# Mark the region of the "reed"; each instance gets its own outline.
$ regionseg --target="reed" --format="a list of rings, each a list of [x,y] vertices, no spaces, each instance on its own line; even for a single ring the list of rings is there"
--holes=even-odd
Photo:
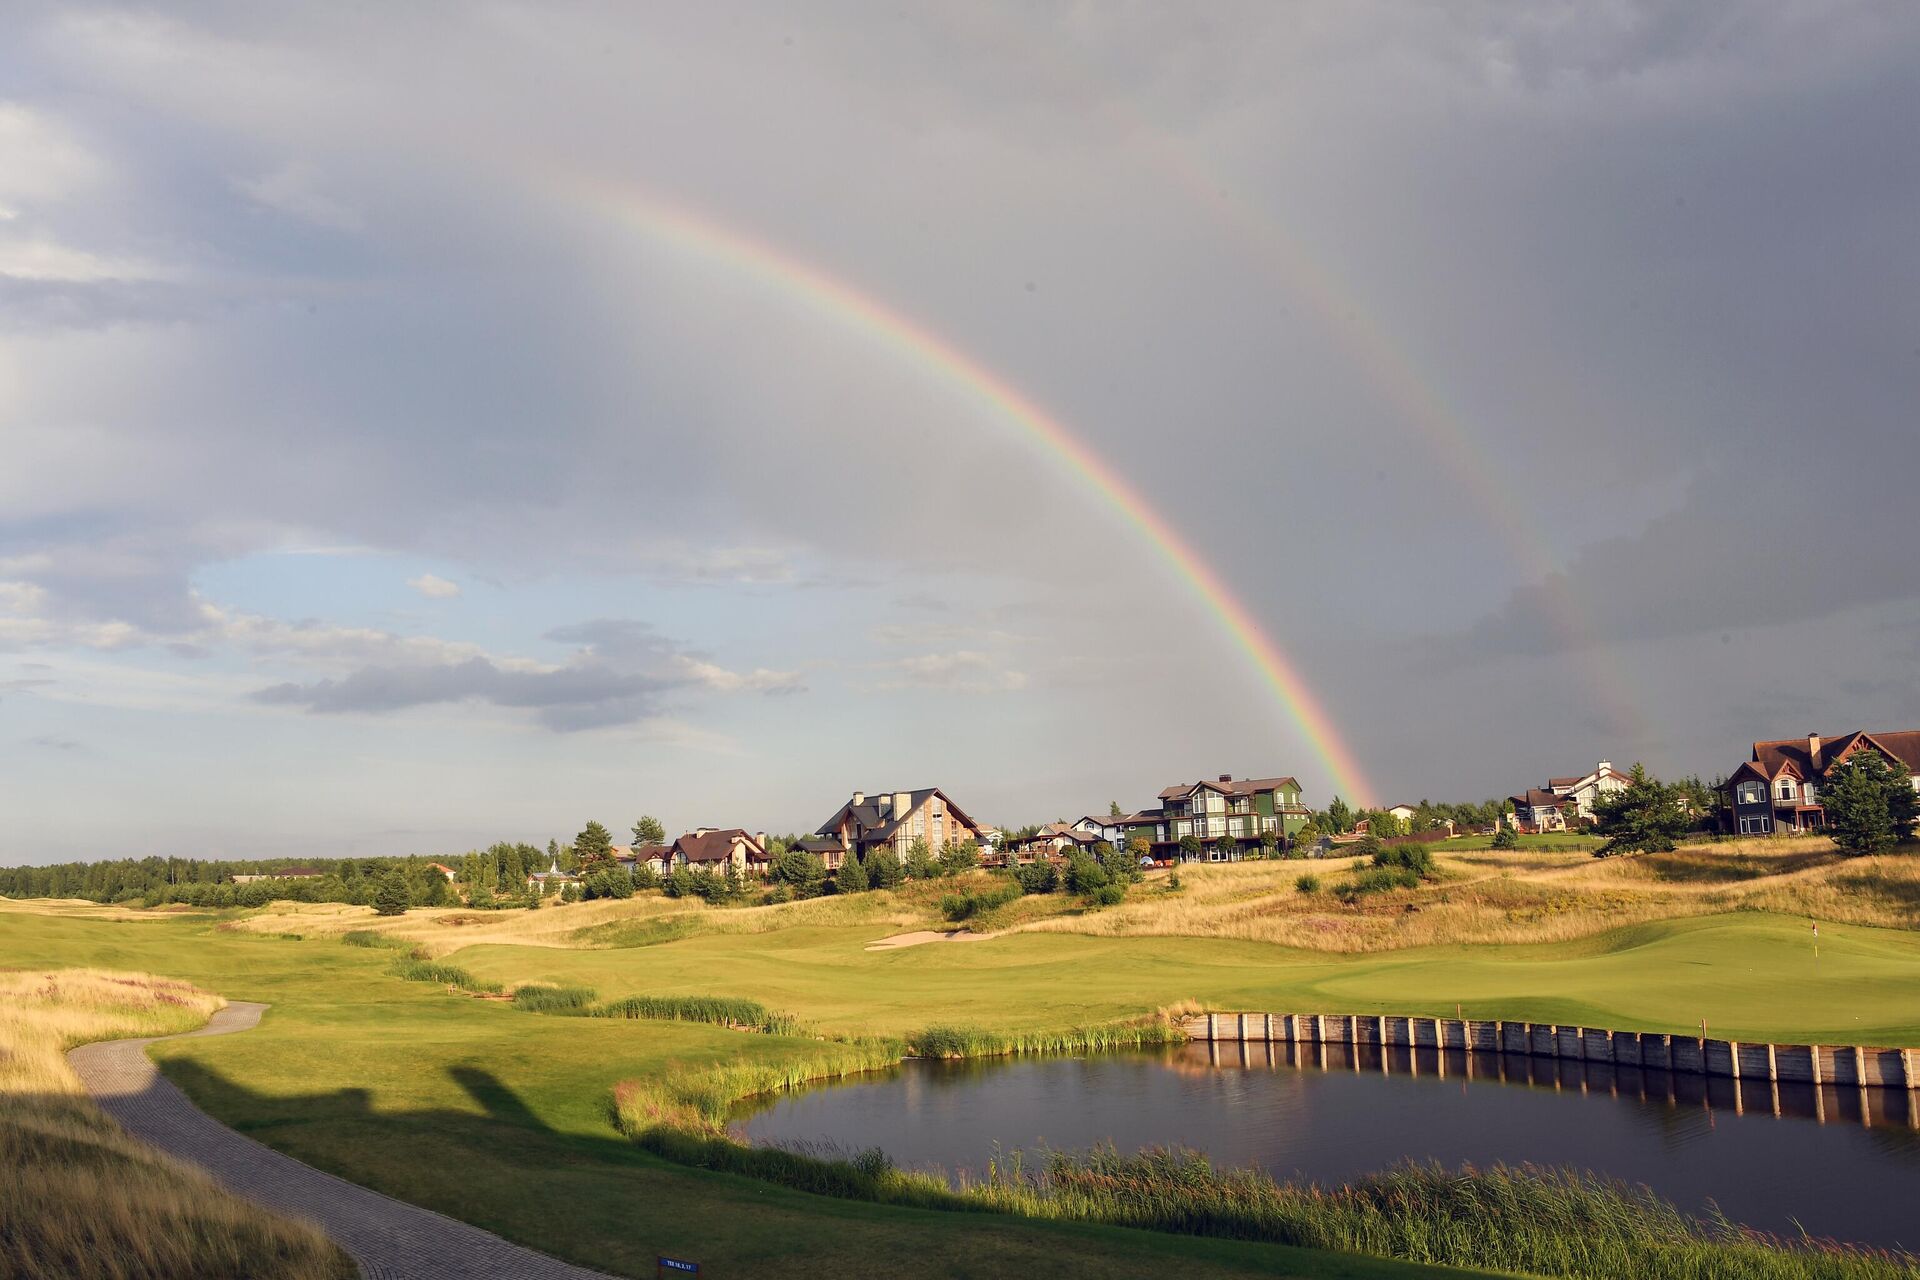
[[[183,983],[143,974],[71,969],[0,973],[0,1275],[73,1277],[88,1280],[165,1276],[330,1280],[357,1274],[352,1262],[314,1227],[275,1215],[225,1190],[204,1175],[131,1139],[95,1107],[64,1060],[65,1050],[87,1040],[172,1033],[197,1027],[225,1001]]]
[[[749,999],[709,996],[635,996],[584,1010],[592,1017],[702,1022],[722,1026],[752,1029],[773,1034],[793,1035],[799,1032],[798,1020],[790,1015],[770,1011],[758,1002]]]
[[[482,981],[459,966],[423,959],[411,955],[394,961],[388,972],[407,980],[439,984],[478,994],[499,994],[503,989],[500,984]]]
[[[361,929],[355,929],[340,935],[340,941],[346,945],[364,948],[378,948],[405,949],[409,944],[405,941],[377,931]]]
[[[533,984],[517,988],[513,993],[513,1006],[520,1011],[565,1016],[581,1016],[588,1013],[596,997],[594,990],[586,987]]]

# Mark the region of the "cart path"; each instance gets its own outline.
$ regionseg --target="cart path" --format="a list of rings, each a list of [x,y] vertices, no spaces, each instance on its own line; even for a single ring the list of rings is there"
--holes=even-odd
[[[477,1227],[392,1198],[311,1167],[240,1134],[209,1117],[160,1074],[144,1049],[155,1040],[236,1033],[256,1027],[268,1005],[236,1001],[217,1011],[203,1028],[173,1037],[149,1037],[90,1043],[71,1050],[67,1059],[97,1104],[131,1134],[171,1155],[202,1168],[227,1187],[271,1209],[315,1222],[357,1261],[365,1280],[456,1280],[460,1277],[512,1277],[530,1280],[608,1280],[604,1275],[513,1244]]]

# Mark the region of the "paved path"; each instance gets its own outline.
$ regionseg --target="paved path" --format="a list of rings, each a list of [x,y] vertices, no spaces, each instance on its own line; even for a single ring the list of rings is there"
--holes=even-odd
[[[133,1135],[175,1156],[204,1168],[227,1187],[270,1208],[316,1222],[357,1261],[366,1280],[452,1280],[459,1277],[511,1277],[529,1280],[605,1280],[604,1274],[568,1264],[514,1244],[474,1226],[386,1196],[315,1169],[241,1135],[205,1115],[160,1074],[144,1050],[156,1037],[90,1043],[70,1051],[68,1060],[98,1104]],[[256,1027],[267,1005],[233,1001],[187,1037],[228,1034]]]

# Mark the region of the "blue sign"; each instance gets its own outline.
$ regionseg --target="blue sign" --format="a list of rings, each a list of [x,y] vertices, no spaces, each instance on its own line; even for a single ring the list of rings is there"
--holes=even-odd
[[[661,1271],[673,1271],[685,1273],[698,1274],[701,1268],[698,1263],[659,1256],[657,1260],[657,1269]]]

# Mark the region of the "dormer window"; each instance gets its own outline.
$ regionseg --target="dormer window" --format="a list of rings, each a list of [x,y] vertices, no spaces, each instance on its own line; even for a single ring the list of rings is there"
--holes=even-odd
[[[1784,778],[1779,781],[1778,792],[1778,799],[1792,801],[1796,795],[1795,785],[1791,779]]]

